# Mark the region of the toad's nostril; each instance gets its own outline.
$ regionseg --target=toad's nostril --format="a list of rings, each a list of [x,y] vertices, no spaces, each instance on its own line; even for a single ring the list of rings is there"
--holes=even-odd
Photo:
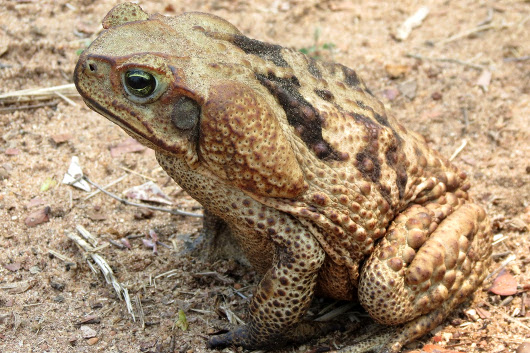
[[[95,72],[97,69],[97,65],[93,63],[89,63],[88,66],[88,67],[91,72]]]

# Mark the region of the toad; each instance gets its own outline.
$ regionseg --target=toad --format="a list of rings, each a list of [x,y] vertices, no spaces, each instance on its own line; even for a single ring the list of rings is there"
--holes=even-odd
[[[137,4],[126,3],[113,8],[103,21],[104,32],[81,54],[74,73],[75,86],[89,107],[112,121],[143,144],[155,150],[157,159],[164,170],[211,214],[224,222],[250,262],[262,275],[249,304],[247,324],[211,338],[207,344],[213,349],[234,345],[250,349],[271,349],[287,343],[304,341],[326,331],[330,324],[303,319],[314,295],[359,302],[376,322],[390,327],[340,352],[399,352],[402,346],[435,328],[480,285],[485,276],[491,252],[491,230],[484,210],[469,197],[467,176],[426,144],[425,139],[401,125],[366,86],[354,70],[340,64],[316,60],[300,52],[245,37],[236,27],[221,18],[206,13],[185,13],[176,17],[146,14]]]

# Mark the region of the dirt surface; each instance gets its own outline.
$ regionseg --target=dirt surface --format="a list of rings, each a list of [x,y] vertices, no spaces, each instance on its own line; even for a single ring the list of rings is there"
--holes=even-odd
[[[174,201],[175,208],[201,213],[201,206],[180,190],[156,164],[153,152],[148,150],[111,156],[110,148],[128,140],[123,130],[88,109],[79,98],[73,98],[75,106],[58,97],[44,102],[0,103],[0,352],[204,352],[207,335],[229,327],[225,307],[244,320],[246,300],[257,280],[254,271],[232,261],[209,262],[183,253],[187,239],[195,239],[201,226],[200,219],[155,212],[151,214],[123,204],[100,193],[86,200],[87,192],[60,183],[73,156],[78,156],[85,174],[103,186],[125,175],[127,177],[108,189],[120,195],[126,189],[148,181],[138,173],[153,179]],[[530,337],[530,239],[529,234],[530,210],[530,3],[526,1],[426,1],[431,13],[403,42],[395,39],[396,28],[420,7],[417,1],[367,1],[357,4],[347,1],[220,1],[140,2],[146,11],[175,15],[185,11],[205,11],[224,17],[250,37],[308,51],[329,60],[338,61],[356,70],[371,88],[406,126],[423,134],[437,150],[449,157],[466,141],[465,145],[453,161],[470,176],[474,198],[489,211],[496,239],[492,271],[498,269],[513,253],[514,257],[505,267],[509,282],[504,296],[488,291],[495,274],[473,299],[452,314],[436,331],[406,349],[418,349],[429,343],[462,352],[512,352]],[[100,32],[100,22],[116,1],[0,1],[0,94],[31,88],[42,88],[72,83],[72,72],[79,53]],[[136,322],[100,274],[92,272],[86,261],[88,255],[66,237],[81,224],[98,239],[98,253],[110,264],[118,281],[128,288],[132,300],[141,302],[144,315],[143,324],[135,305]],[[343,318],[347,329],[298,346],[285,348],[280,352],[302,352],[344,346],[353,340],[355,330],[349,329],[351,314]],[[149,230],[156,230],[161,243],[156,254],[147,246]],[[178,328],[179,309],[187,319],[188,329]],[[315,301],[314,313],[330,302]],[[131,249],[117,247],[127,236]],[[68,257],[64,260],[50,254],[50,250]],[[26,105],[48,104],[31,110]]]

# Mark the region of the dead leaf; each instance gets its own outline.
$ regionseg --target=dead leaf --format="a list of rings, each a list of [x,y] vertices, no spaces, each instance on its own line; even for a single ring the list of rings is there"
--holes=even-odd
[[[146,147],[139,143],[139,142],[132,138],[129,138],[124,141],[120,143],[115,146],[110,148],[110,152],[112,157],[115,158],[123,154],[128,153],[138,152],[142,151],[146,149]]]
[[[416,80],[412,80],[404,82],[398,86],[399,91],[405,96],[411,100],[415,98],[417,89],[417,85]]]
[[[476,312],[479,316],[480,318],[485,319],[490,318],[492,314],[489,311],[482,308],[476,308]]]
[[[69,133],[64,133],[60,134],[56,134],[51,136],[52,141],[57,145],[69,141],[71,138],[72,140],[73,135]]]
[[[492,74],[491,72],[487,70],[483,70],[476,83],[485,93],[486,91],[487,93],[490,82],[491,82]]]
[[[7,148],[5,151],[5,155],[12,156],[20,154],[20,150],[16,148]]]
[[[390,78],[395,79],[399,78],[404,76],[410,72],[411,68],[409,65],[392,64],[388,64],[386,65],[385,66],[385,70]]]
[[[424,111],[421,115],[420,119],[423,120],[433,120],[440,117],[443,113],[439,108],[435,107],[434,109],[426,111]]]
[[[429,13],[429,8],[425,7],[420,7],[414,14],[410,16],[398,27],[396,31],[393,35],[395,39],[401,41],[406,39],[410,34],[413,28],[415,28],[421,25],[423,21]]]
[[[156,232],[154,230],[150,229],[149,232],[149,237],[152,239],[142,239],[144,246],[148,247],[153,249],[153,254],[156,255],[158,254],[157,250],[158,236]]]
[[[73,156],[67,172],[65,174],[62,181],[63,184],[71,185],[85,191],[90,192],[91,190],[90,186],[86,180],[82,179],[83,173],[79,162],[79,158],[77,156]]]
[[[3,266],[3,267],[12,272],[14,272],[18,271],[21,267],[21,263],[19,262],[14,262],[16,263],[7,264]]]
[[[130,188],[124,191],[125,196],[132,199],[136,199],[144,201],[154,202],[169,205],[173,204],[172,203],[171,199],[162,191],[158,185],[151,181],[150,181],[141,185]]]
[[[428,344],[423,347],[421,351],[423,352],[430,353],[463,353],[463,352],[451,350],[448,350],[442,347],[441,346]]]
[[[382,92],[382,96],[386,98],[390,101],[394,101],[400,94],[399,90],[397,88],[391,87],[392,88],[384,89]]]
[[[48,206],[45,207],[32,212],[26,217],[25,222],[26,226],[31,227],[37,226],[38,225],[49,221],[49,215],[52,209]]]
[[[25,281],[19,282],[15,285],[10,288],[8,288],[8,293],[13,294],[18,294],[26,292],[28,290],[34,286],[36,282],[33,280],[28,280],[30,281]]]
[[[97,315],[95,315],[91,314],[93,315],[88,315],[86,316],[76,323],[74,324],[78,326],[92,324],[99,324],[101,320],[100,319]]]
[[[126,248],[131,249],[132,247],[131,243],[130,243],[129,239],[125,238],[121,238],[120,240],[121,244],[123,244]]]
[[[490,292],[503,296],[513,295],[517,293],[517,280],[509,272],[505,271],[501,271],[501,272],[495,279],[492,286],[489,289]]]
[[[99,221],[107,219],[107,217],[101,210],[97,210],[94,209],[87,211],[87,217],[94,221]]]
[[[134,218],[138,220],[145,219],[149,219],[153,217],[154,216],[154,212],[152,210],[143,208],[139,208],[134,214]]]
[[[38,197],[35,197],[26,204],[26,208],[32,208],[44,204],[44,200]]]

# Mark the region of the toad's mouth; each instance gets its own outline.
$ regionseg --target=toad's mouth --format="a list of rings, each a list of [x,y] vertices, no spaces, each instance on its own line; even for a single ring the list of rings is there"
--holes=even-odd
[[[129,133],[140,136],[142,138],[147,139],[147,136],[146,136],[125,121],[113,114],[110,111],[94,101],[90,100],[91,99],[84,98],[85,104],[91,109],[97,113],[105,117]]]
[[[128,134],[137,140],[144,145],[150,148],[163,150],[167,152],[176,152],[168,144],[157,138],[152,134],[148,134],[145,132],[140,130],[133,125],[122,119],[95,101],[85,97],[83,97],[85,104],[91,109],[97,113],[103,116],[120,127]]]

